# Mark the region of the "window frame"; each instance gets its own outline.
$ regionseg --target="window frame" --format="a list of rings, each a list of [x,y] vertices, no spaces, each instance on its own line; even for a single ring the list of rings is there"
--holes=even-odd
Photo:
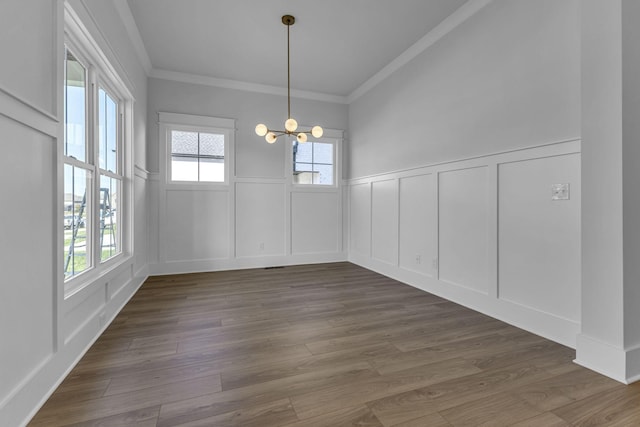
[[[233,158],[235,142],[235,119],[162,112],[159,112],[160,137],[161,147],[161,173],[166,187],[183,188],[206,188],[227,187],[231,184],[231,180],[235,175]],[[171,179],[172,169],[172,154],[171,149],[172,131],[195,132],[202,133],[223,134],[225,139],[224,144],[224,181],[175,181]]]
[[[295,189],[315,189],[319,190],[326,189],[336,189],[341,187],[342,174],[341,171],[341,152],[343,145],[343,131],[332,129],[325,129],[322,137],[316,138],[309,136],[308,141],[303,144],[308,144],[314,142],[333,144],[333,181],[332,185],[311,183],[296,183],[294,178],[295,170],[295,166],[293,152],[293,145],[296,139],[290,139],[290,149],[287,150],[288,158],[286,163],[287,171],[287,176],[290,181],[291,186]],[[300,126],[304,128],[306,126]]]
[[[64,221],[60,220],[61,239],[57,247],[62,248],[61,279],[65,299],[69,297],[90,284],[95,282],[97,278],[117,268],[132,258],[133,210],[133,190],[132,185],[133,167],[133,135],[131,127],[133,123],[133,105],[135,100],[128,86],[92,38],[78,21],[72,10],[65,6],[63,48],[63,66],[66,70],[66,53],[68,49],[86,70],[85,105],[85,135],[86,153],[84,162],[64,154],[64,145],[67,141],[62,141],[58,165],[61,169],[59,185],[59,197],[61,201],[61,212],[65,212],[64,196],[65,192],[65,184],[64,171],[65,165],[82,168],[90,174],[91,188],[86,190],[88,211],[86,227],[87,239],[87,256],[91,261],[91,265],[79,273],[67,276],[64,268],[66,263],[64,237]],[[116,126],[117,130],[115,171],[100,169],[99,156],[99,89],[103,89],[116,104]],[[100,233],[100,214],[101,176],[115,179],[118,184],[117,204],[114,221],[117,225],[116,252],[103,260]],[[65,111],[61,115],[62,135],[66,132]],[[66,84],[66,72],[63,73],[62,93]]]

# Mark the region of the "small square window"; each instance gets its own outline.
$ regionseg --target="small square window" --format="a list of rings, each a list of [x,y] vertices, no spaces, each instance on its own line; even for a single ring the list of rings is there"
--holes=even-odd
[[[194,182],[225,182],[225,135],[217,133],[172,130],[170,133],[171,181]]]
[[[330,142],[311,141],[306,143],[300,143],[294,140],[293,145],[293,180],[294,184],[326,185],[330,186],[334,185],[335,170],[334,165],[335,161],[334,144]]]

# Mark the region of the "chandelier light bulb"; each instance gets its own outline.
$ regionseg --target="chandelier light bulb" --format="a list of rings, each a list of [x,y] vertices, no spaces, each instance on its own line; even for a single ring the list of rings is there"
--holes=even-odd
[[[297,135],[297,140],[299,143],[303,143],[307,142],[307,134],[302,132]]]
[[[267,126],[266,125],[261,123],[262,124],[258,124],[255,128],[255,131],[258,136],[264,136],[267,134],[268,130]]]
[[[315,126],[311,129],[311,133],[314,138],[318,138],[322,137],[323,133],[323,128],[320,126]]]
[[[290,132],[294,132],[297,129],[298,125],[297,121],[295,119],[291,118],[290,118],[285,121],[285,129]]]
[[[277,137],[274,132],[268,132],[265,137],[266,141],[270,144],[272,144],[276,141]]]

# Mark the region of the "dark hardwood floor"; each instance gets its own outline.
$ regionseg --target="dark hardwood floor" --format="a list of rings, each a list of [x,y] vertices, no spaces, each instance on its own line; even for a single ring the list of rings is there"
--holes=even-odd
[[[31,422],[30,426],[242,426],[250,427],[429,426],[633,426],[640,425],[640,385],[625,386],[571,363],[575,351],[346,262],[267,269],[152,277],[141,288]]]

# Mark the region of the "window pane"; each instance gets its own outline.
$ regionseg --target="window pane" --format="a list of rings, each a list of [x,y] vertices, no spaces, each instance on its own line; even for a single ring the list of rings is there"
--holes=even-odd
[[[117,162],[116,164],[117,154],[118,127],[117,120],[117,103],[100,87],[99,95],[99,167],[112,172],[117,172]]]
[[[103,261],[111,257],[116,255],[121,251],[120,246],[120,230],[118,229],[119,219],[118,203],[120,184],[120,180],[100,175],[100,181],[99,204],[99,237],[101,254],[100,259]]]
[[[313,163],[332,164],[333,162],[333,144],[327,143],[313,142]]]
[[[313,180],[313,184],[326,185],[333,185],[333,165],[328,165],[314,164],[313,171],[314,169]]]
[[[171,163],[171,181],[198,181],[198,161],[197,157],[179,157],[173,156]]]
[[[82,161],[86,161],[86,70],[77,60],[70,51],[66,51],[65,70],[64,99],[64,118],[65,122],[64,131],[64,155],[72,157]]]
[[[171,154],[187,154],[197,156],[198,154],[198,133],[194,132],[172,131],[171,146]]]
[[[302,143],[302,144],[294,142],[294,162],[306,162],[310,163],[313,161],[312,156],[312,147],[313,143]]]
[[[64,273],[66,279],[84,271],[91,266],[90,233],[90,194],[87,194],[87,188],[91,188],[90,175],[87,170],[64,164],[64,213],[63,217],[64,235],[63,251]]]
[[[202,156],[213,156],[220,157],[224,158],[224,135],[218,134],[200,133],[200,149],[199,154]]]
[[[209,182],[224,182],[224,159],[218,159],[200,158],[200,181]]]

